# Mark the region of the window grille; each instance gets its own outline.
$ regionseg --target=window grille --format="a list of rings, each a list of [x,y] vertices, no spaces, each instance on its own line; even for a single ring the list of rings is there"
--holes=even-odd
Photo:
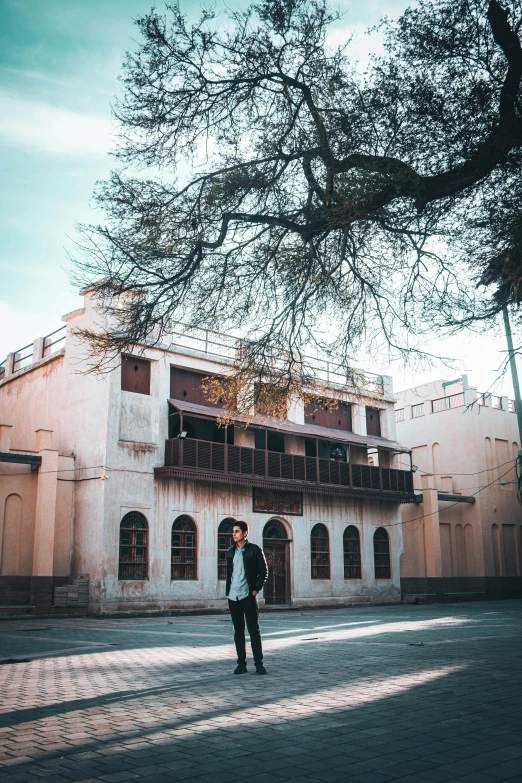
[[[272,539],[287,540],[287,533],[284,527],[280,521],[275,519],[271,519],[265,526],[263,533],[263,539]]]
[[[375,531],[374,538],[374,555],[375,577],[377,579],[391,579],[390,554],[388,532],[383,528],[379,528]]]
[[[232,534],[235,521],[233,518],[226,518],[220,523],[218,529],[218,579],[222,580],[226,580],[226,557],[227,551],[234,543]]]
[[[193,580],[197,579],[197,532],[195,524],[191,518],[186,515],[182,515],[175,520],[172,527],[171,570],[171,580]]]
[[[343,537],[344,563],[344,579],[361,579],[361,558],[360,537],[358,529],[352,525],[345,529]]]
[[[401,409],[396,409],[395,414],[395,418],[396,422],[400,422],[404,421],[405,415],[405,409],[403,408]]]
[[[121,521],[120,526],[119,571],[118,579],[123,580],[148,580],[148,525],[145,516],[139,512],[134,511],[126,514]]]
[[[316,524],[311,531],[311,575],[312,579],[330,579],[330,564],[329,541],[328,531],[325,526],[321,524]]]
[[[411,408],[411,412],[412,418],[415,418],[420,417],[424,415],[424,403],[419,403],[421,404],[413,405]]]
[[[508,400],[508,406],[509,412],[517,413],[516,412],[516,404],[515,400]]]

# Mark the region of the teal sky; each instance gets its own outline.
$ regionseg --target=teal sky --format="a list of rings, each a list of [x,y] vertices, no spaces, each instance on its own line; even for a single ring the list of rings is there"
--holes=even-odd
[[[119,90],[118,76],[123,56],[138,35],[133,20],[150,9],[152,0],[0,0],[0,177],[3,186],[0,190],[0,357],[61,326],[61,315],[81,305],[81,301],[68,282],[66,248],[70,246],[77,222],[94,222],[99,219],[90,202],[95,182],[106,177],[115,163],[109,154],[112,143],[111,103]],[[342,39],[355,29],[354,56],[364,60],[370,42],[363,31],[385,14],[396,16],[408,5],[407,0],[342,0],[340,6],[346,15],[335,36]],[[492,335],[486,351],[483,337],[480,349],[463,358],[467,369],[489,372],[489,365],[499,363],[498,351],[505,347]],[[181,0],[182,10],[196,16],[202,4]],[[396,381],[397,388],[413,382],[407,375]],[[226,5],[220,0],[214,4],[218,11]],[[476,381],[484,387],[487,375]],[[440,377],[440,370],[430,377]],[[164,4],[155,3],[160,11]]]

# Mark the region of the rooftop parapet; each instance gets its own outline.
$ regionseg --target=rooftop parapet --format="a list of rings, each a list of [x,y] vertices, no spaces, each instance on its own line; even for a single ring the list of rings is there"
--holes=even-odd
[[[303,362],[312,379],[327,386],[349,391],[359,395],[382,398],[389,401],[393,400],[391,378],[347,366],[342,362],[335,359],[304,355]],[[153,347],[178,353],[186,352],[204,356],[210,359],[232,364],[246,354],[248,343],[245,339],[213,330],[206,330],[179,322],[169,336],[171,340],[165,340]],[[0,382],[22,370],[28,369],[42,359],[59,351],[65,346],[67,326],[64,326],[43,337],[37,338],[31,343],[9,354],[0,367]],[[70,315],[82,314],[85,310],[79,310]]]
[[[64,326],[43,337],[38,337],[31,343],[9,354],[6,358],[0,365],[0,381],[5,379],[21,371],[29,368],[41,360],[58,352],[64,347],[66,336],[66,327]]]

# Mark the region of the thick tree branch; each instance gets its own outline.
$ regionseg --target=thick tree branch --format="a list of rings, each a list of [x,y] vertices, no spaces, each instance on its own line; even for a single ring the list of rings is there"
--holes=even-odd
[[[501,91],[499,106],[499,112],[501,119],[514,117],[516,104],[520,88],[522,76],[522,48],[516,30],[512,30],[508,21],[509,11],[501,7],[497,0],[491,0],[488,9],[487,16],[490,23],[494,39],[505,55],[508,65],[508,70]]]

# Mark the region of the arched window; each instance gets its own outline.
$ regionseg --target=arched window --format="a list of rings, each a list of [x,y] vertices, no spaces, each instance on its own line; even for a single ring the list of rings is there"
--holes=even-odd
[[[375,531],[374,538],[374,554],[375,576],[376,579],[391,579],[390,554],[388,532],[383,528],[379,528]]]
[[[287,540],[287,534],[285,529],[283,525],[280,521],[276,519],[271,519],[265,526],[263,533],[263,539],[280,539]]]
[[[330,564],[329,541],[328,531],[325,526],[321,524],[316,524],[311,531],[311,575],[312,579],[330,579]]]
[[[177,518],[174,522],[172,528],[171,569],[171,580],[188,580],[197,579],[197,533],[195,524],[191,518],[185,514]]]
[[[235,521],[233,518],[227,518],[222,520],[218,528],[218,579],[222,580],[226,580],[226,555],[227,551],[233,543],[233,538],[232,534]]]
[[[355,526],[351,525],[345,529],[343,537],[344,563],[344,579],[361,579],[361,560],[360,537],[358,529]]]
[[[119,580],[148,580],[148,525],[145,517],[141,512],[134,511],[126,514],[120,522]]]

